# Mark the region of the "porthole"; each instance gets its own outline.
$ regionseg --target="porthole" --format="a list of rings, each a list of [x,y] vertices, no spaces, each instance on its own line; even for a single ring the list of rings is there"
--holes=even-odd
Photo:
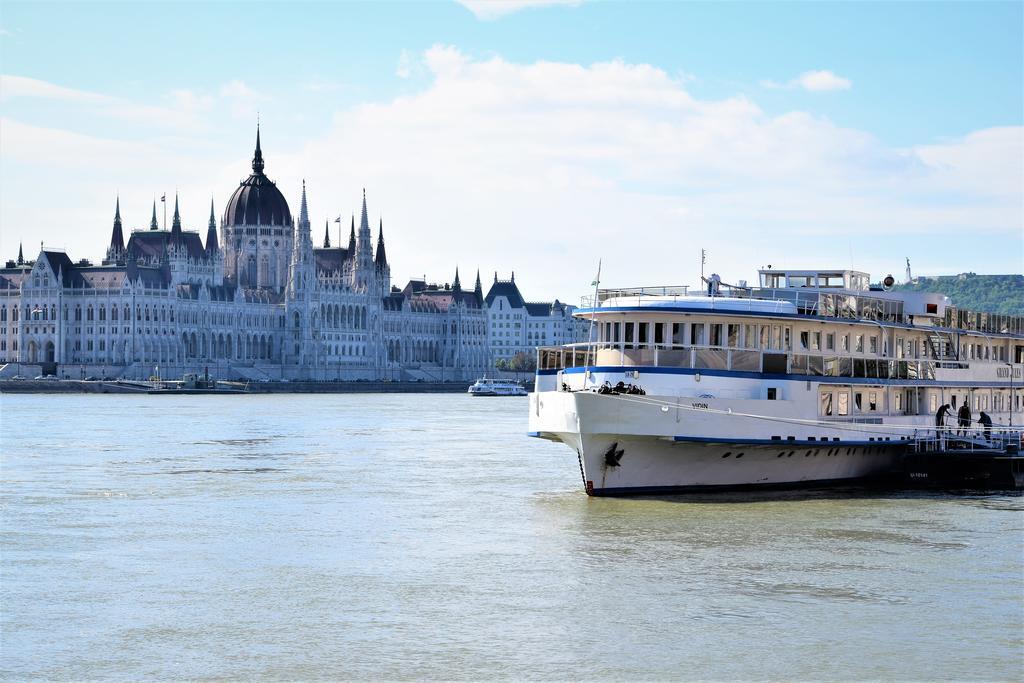
[[[741,452],[735,456],[736,458],[737,459],[742,458],[744,454],[744,453]]]
[[[722,459],[727,458],[731,455],[731,452],[726,452],[726,453],[722,455]]]

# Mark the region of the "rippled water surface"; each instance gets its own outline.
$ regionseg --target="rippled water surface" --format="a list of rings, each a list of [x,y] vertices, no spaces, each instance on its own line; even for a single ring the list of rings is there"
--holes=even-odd
[[[814,679],[826,678],[1019,679],[1024,671],[1024,506],[1020,497],[838,492],[695,498],[589,499],[583,494],[575,455],[562,446],[526,437],[526,399],[455,395],[103,396],[4,395],[0,397],[2,488],[0,579],[0,674],[7,678],[245,678],[292,679],[361,678]]]

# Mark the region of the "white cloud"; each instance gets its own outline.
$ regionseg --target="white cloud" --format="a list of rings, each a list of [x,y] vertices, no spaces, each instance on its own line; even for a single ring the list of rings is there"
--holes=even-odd
[[[583,0],[455,0],[460,4],[464,6],[480,20],[493,20],[524,9],[551,6],[555,5],[574,6],[580,5]]]
[[[846,90],[852,88],[852,82],[848,79],[839,76],[830,71],[824,70],[813,70],[804,72],[797,77],[785,83],[780,83],[770,80],[761,81],[761,86],[770,89],[802,89],[812,92],[817,92],[841,90]]]

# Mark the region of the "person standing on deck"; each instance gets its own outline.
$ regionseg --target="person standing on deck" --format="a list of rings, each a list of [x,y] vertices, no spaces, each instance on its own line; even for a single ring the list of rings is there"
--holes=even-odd
[[[969,431],[970,425],[972,421],[972,417],[967,398],[966,397],[958,412],[958,427],[957,434],[960,435],[967,436]]]
[[[937,437],[942,438],[944,434],[945,420],[947,416],[952,416],[951,406],[947,403],[941,405],[936,413],[935,420],[937,435]]]
[[[985,440],[990,443],[991,439],[992,419],[986,412],[982,411],[979,415],[978,423],[982,426]]]

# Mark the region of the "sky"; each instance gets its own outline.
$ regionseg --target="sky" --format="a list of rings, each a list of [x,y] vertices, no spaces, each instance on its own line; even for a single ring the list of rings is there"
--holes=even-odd
[[[915,274],[1024,273],[1024,3],[936,3],[610,2],[531,0],[424,2],[18,3],[0,3],[0,260],[14,258],[20,243],[32,259],[41,244],[99,262],[109,240],[116,197],[126,227],[146,228],[155,198],[178,194],[185,228],[206,232],[211,196],[217,215],[250,168],[258,116],[267,171],[296,212],[305,179],[316,242],[358,213],[364,187],[374,231],[382,220],[393,282],[402,285],[413,276],[448,283],[458,266],[464,284],[479,270],[484,284],[513,273],[526,299],[577,302],[589,289],[600,260],[602,287],[694,284],[699,281],[701,248],[707,251],[707,269],[729,283],[755,279],[757,268],[849,268],[902,278],[907,256]]]

